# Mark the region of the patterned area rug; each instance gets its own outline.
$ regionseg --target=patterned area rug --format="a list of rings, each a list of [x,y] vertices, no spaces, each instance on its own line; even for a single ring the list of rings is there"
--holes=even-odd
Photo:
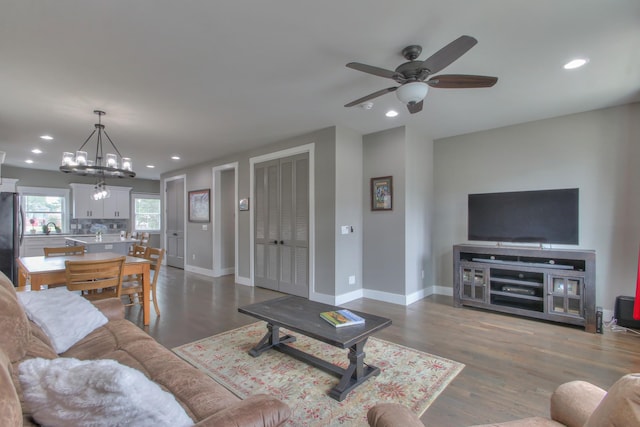
[[[246,353],[265,335],[267,325],[263,322],[256,323],[174,348],[175,353],[203,371],[241,398],[260,393],[270,394],[287,403],[293,411],[288,426],[367,426],[366,415],[369,408],[380,402],[396,402],[404,405],[420,416],[463,368],[463,364],[392,343],[371,337],[365,346],[366,362],[381,369],[380,375],[372,378],[352,391],[341,403],[328,396],[327,392],[338,383],[338,378],[277,351],[267,351],[255,359]],[[348,366],[347,351],[325,344],[293,332],[297,339],[293,346],[344,368]],[[281,328],[282,334],[290,332]]]

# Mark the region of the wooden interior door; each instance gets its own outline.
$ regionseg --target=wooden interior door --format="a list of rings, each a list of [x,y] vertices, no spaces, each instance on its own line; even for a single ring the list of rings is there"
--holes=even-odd
[[[165,187],[166,195],[166,221],[167,227],[165,231],[167,245],[166,250],[166,262],[168,266],[184,269],[184,227],[185,215],[184,217],[185,203],[184,178],[166,181]]]
[[[254,284],[258,286],[304,297],[309,296],[309,157],[307,153],[256,164],[254,171],[255,182],[254,193],[255,202],[254,231]]]

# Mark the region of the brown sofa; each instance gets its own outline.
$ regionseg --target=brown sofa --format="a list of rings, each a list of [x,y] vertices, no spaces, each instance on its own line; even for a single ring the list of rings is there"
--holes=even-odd
[[[584,381],[573,381],[560,385],[551,396],[550,403],[550,418],[534,417],[497,424],[488,424],[474,427],[559,427],[563,426],[572,427],[605,427],[640,426],[640,374],[629,374],[624,376],[613,385],[608,392],[594,385]],[[401,405],[384,403],[372,407],[368,413],[368,420],[371,427],[424,427],[419,418]]]
[[[99,300],[94,303],[109,320],[107,324],[96,329],[61,355],[56,355],[48,338],[38,326],[29,320],[18,301],[14,287],[4,274],[0,273],[0,418],[2,426],[29,426],[36,425],[33,419],[25,408],[20,383],[17,376],[18,366],[22,361],[37,357],[49,359],[60,357],[70,357],[82,360],[101,359],[112,359],[140,371],[166,391],[171,393],[197,426],[279,426],[289,418],[290,410],[286,404],[269,395],[257,395],[241,400],[209,377],[178,357],[158,343],[138,327],[124,318],[124,307],[118,299]]]

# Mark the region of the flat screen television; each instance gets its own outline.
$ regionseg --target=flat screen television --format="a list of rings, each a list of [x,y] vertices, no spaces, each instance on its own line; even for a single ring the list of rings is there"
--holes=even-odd
[[[577,245],[579,234],[579,220],[578,216],[579,192],[577,188],[568,189],[472,194],[468,194],[468,240],[481,241],[564,244]]]

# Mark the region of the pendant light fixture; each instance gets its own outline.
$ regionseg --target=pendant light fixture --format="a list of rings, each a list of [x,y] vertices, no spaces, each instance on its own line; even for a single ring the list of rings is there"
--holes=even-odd
[[[59,169],[65,173],[69,173],[80,176],[92,176],[96,177],[95,193],[91,196],[94,200],[98,200],[110,197],[110,194],[105,182],[106,178],[133,178],[137,175],[132,169],[132,162],[131,158],[123,157],[111,139],[106,132],[105,127],[101,122],[101,117],[107,114],[101,110],[94,110],[94,114],[98,115],[98,120],[93,131],[76,152],[75,154],[70,152],[64,152],[62,158],[62,163]],[[97,132],[95,154],[93,159],[89,158],[87,150],[85,147]],[[110,153],[104,154],[103,141],[103,133],[116,154]]]

